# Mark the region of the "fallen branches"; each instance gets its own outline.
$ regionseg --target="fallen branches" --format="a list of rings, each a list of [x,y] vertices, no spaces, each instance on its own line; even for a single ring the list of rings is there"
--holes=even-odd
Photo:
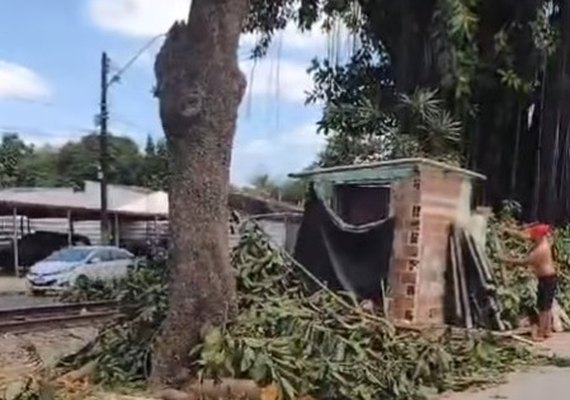
[[[250,378],[262,385],[274,382],[278,384],[285,398],[291,399],[306,394],[319,398],[418,398],[431,389],[439,391],[466,387],[483,379],[492,381],[502,372],[532,358],[527,351],[515,346],[500,343],[501,339],[486,335],[469,338],[458,338],[448,334],[440,335],[435,339],[429,339],[419,334],[394,328],[384,319],[368,314],[358,307],[357,302],[347,294],[333,294],[324,288],[316,293],[309,292],[303,271],[269,244],[263,233],[255,226],[248,225],[234,256],[234,265],[238,265],[238,283],[241,313],[237,320],[225,329],[212,330],[196,353],[199,357],[197,364],[205,377]]]
[[[206,332],[203,343],[192,352],[196,362],[188,367],[204,379],[232,379],[250,381],[260,388],[275,385],[282,399],[293,399],[303,396],[318,398],[353,399],[395,398],[418,399],[430,392],[464,388],[477,383],[495,381],[501,373],[534,359],[529,352],[507,340],[484,333],[476,335],[456,335],[449,330],[430,338],[419,332],[395,327],[383,318],[366,312],[351,295],[332,292],[322,285],[320,290],[313,292],[308,283],[312,278],[303,267],[272,245],[264,233],[254,222],[242,226],[241,240],[232,255],[232,263],[236,270],[240,315],[226,326]],[[152,343],[165,315],[166,303],[165,269],[161,266],[147,265],[131,271],[129,279],[116,286],[117,296],[130,307],[123,310],[125,319],[101,333],[95,342],[67,361],[70,369],[96,360],[95,380],[103,383],[134,382],[142,380],[147,376]]]

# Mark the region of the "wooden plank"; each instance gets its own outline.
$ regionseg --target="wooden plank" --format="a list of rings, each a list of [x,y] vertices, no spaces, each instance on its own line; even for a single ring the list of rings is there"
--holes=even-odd
[[[494,278],[491,269],[491,265],[489,260],[484,249],[477,243],[472,235],[466,232],[478,257],[483,268],[483,272],[488,282],[494,282]]]
[[[464,238],[467,243],[483,288],[486,294],[486,300],[492,313],[493,322],[496,325],[493,327],[501,331],[506,329],[500,315],[500,310],[496,296],[496,286],[493,278],[486,263],[486,255],[481,250],[472,236],[468,231],[463,230],[463,234]]]
[[[453,226],[452,228],[457,258],[458,272],[460,286],[465,318],[465,325],[467,329],[473,329],[473,321],[469,301],[467,285],[466,276],[466,271],[464,266],[463,257],[463,253],[460,241],[458,232],[457,227]]]
[[[491,279],[487,275],[484,270],[483,264],[480,255],[477,251],[472,237],[469,233],[462,229],[462,235],[464,240],[467,245],[468,250],[470,255],[472,259],[481,284],[486,293],[490,291],[495,289],[493,285],[489,285]]]
[[[463,312],[462,308],[461,291],[458,275],[458,270],[456,249],[452,234],[449,234],[449,240],[450,254],[449,254],[451,266],[450,264],[450,269],[452,277],[453,284],[454,300],[454,304],[455,318],[457,322],[464,320]]]

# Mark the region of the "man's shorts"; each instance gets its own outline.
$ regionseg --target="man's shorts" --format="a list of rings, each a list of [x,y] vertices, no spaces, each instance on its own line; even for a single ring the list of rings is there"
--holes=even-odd
[[[540,312],[547,311],[551,309],[556,292],[557,286],[557,277],[558,276],[554,275],[539,277],[538,280],[537,307]]]

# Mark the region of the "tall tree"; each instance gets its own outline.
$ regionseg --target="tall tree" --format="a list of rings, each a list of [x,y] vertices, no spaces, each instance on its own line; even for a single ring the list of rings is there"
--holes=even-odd
[[[86,180],[98,180],[100,154],[99,149],[100,142],[97,134],[91,134],[83,137],[78,142],[69,142],[61,148],[58,154],[57,169],[63,185],[81,185]],[[136,143],[129,138],[111,135],[109,139],[109,153],[110,157],[109,180],[112,183],[130,185],[142,185],[141,178],[143,163],[143,158]]]
[[[256,194],[282,201],[292,203],[300,203],[303,201],[306,189],[306,183],[301,180],[293,180],[289,179],[282,181],[273,179],[267,174],[261,174],[253,177],[250,183],[251,186],[239,189],[246,192],[252,192]]]
[[[145,155],[151,157],[149,156],[154,156],[156,153],[156,148],[155,143],[152,137],[153,136],[148,135],[145,147]]]
[[[164,139],[160,139],[156,143],[150,138],[148,139],[146,147],[141,178],[143,186],[156,190],[168,190],[169,174],[169,161],[167,145]]]
[[[0,185],[3,187],[12,187],[31,183],[27,180],[27,175],[23,173],[23,164],[33,153],[34,149],[22,141],[17,133],[8,133],[3,135],[0,145]]]
[[[568,59],[570,53],[569,2],[561,0],[351,0],[347,1],[325,0],[252,0],[252,9],[245,29],[261,32],[261,40],[254,54],[262,57],[274,33],[293,21],[306,30],[324,18],[327,27],[336,26],[331,20],[341,18],[361,44],[347,65],[333,65],[335,61],[325,60],[312,68],[317,90],[313,94],[326,105],[320,125],[333,135],[354,137],[358,140],[332,140],[333,151],[326,155],[332,161],[353,157],[345,146],[360,145],[361,136],[380,135],[382,146],[391,146],[401,138],[412,139],[412,150],[419,150],[422,155],[434,156],[433,151],[447,150],[447,143],[459,151],[459,161],[464,166],[486,174],[485,194],[490,205],[500,206],[504,199],[514,199],[523,204],[526,218],[537,218],[552,222],[568,222],[570,217],[570,114],[568,110],[570,69]],[[414,93],[435,93],[442,111],[429,117],[433,137],[425,124],[412,113],[399,114],[398,105],[403,96],[413,100]],[[455,139],[459,129],[460,135],[457,145],[444,139],[450,132]],[[393,156],[397,153],[383,150],[379,153]]]
[[[280,189],[278,184],[272,180],[268,174],[261,174],[253,177],[250,183],[254,191],[261,195],[274,198],[278,198]]]
[[[228,212],[229,170],[238,109],[246,87],[246,80],[238,65],[237,53],[241,28],[248,11],[248,0],[192,0],[188,22],[177,22],[170,30],[156,60],[155,69],[161,121],[167,140],[171,160],[170,213],[172,244],[169,296],[169,311],[154,352],[152,379],[155,383],[168,383],[189,366],[189,352],[200,339],[200,333],[209,327],[221,324],[235,312],[235,281],[229,260],[228,237]]]

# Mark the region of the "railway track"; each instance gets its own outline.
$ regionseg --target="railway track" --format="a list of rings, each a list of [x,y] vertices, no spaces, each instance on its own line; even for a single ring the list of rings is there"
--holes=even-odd
[[[66,303],[50,304],[37,306],[23,307],[0,310],[0,334],[9,333],[18,333],[64,327],[82,325],[114,318],[118,316],[117,303],[112,301],[96,301],[98,302]]]

